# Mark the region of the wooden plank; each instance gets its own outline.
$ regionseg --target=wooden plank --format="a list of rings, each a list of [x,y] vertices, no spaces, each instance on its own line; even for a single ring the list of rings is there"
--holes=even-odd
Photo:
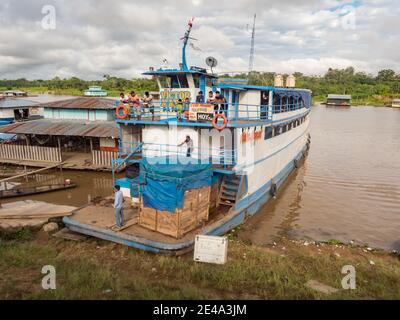
[[[59,164],[54,164],[47,167],[38,169],[36,170],[31,171],[27,173],[28,175],[43,171],[57,167],[65,163],[57,163]],[[4,179],[1,179],[0,182],[2,182],[12,180],[17,178],[24,177],[25,175],[25,173],[10,177]]]
[[[116,225],[116,224],[111,225],[110,228],[114,231],[122,231],[128,228],[133,225],[138,224],[139,218],[137,217],[135,217],[127,221],[126,222],[123,227],[119,228]]]

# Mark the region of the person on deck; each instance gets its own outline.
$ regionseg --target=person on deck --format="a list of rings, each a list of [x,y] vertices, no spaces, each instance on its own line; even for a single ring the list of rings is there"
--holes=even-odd
[[[124,223],[124,212],[123,205],[124,199],[122,191],[120,191],[120,187],[119,185],[115,185],[114,187],[114,191],[115,195],[114,204],[116,219],[116,224],[118,228],[119,228],[123,227]]]
[[[183,146],[181,145],[186,144],[187,148],[186,157],[191,157],[191,154],[193,150],[193,141],[189,135],[187,135],[185,140],[180,144],[177,146]]]
[[[208,96],[207,103],[213,103],[214,101],[215,100],[213,91],[209,91]]]
[[[219,92],[221,91],[216,91],[215,96],[215,101],[216,105],[214,109],[218,113],[224,113],[226,116],[226,100],[224,96]]]
[[[202,91],[199,91],[199,92],[196,97],[196,103],[204,103],[204,95]]]
[[[129,102],[132,107],[134,112],[136,116],[140,117],[140,99],[139,95],[138,95],[133,91],[132,91],[129,96]]]
[[[154,111],[153,100],[153,96],[147,91],[146,91],[143,98],[143,106],[144,110],[149,109],[149,110],[153,117],[154,117]]]
[[[124,104],[127,103],[129,103],[129,98],[124,94],[126,93],[122,92],[120,94],[120,102]]]

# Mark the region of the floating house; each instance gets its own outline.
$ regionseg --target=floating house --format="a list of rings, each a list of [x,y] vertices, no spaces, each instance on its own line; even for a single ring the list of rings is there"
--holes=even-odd
[[[187,65],[185,51],[192,27],[192,20],[183,38],[182,61],[178,68],[150,69],[143,74],[152,76],[157,80],[160,92],[160,102],[151,105],[144,103],[134,107],[120,103],[116,111],[117,121],[121,131],[120,137],[119,156],[113,163],[113,171],[124,165],[139,167],[137,176],[115,180],[128,191],[126,195],[139,205],[132,208],[129,201],[125,201],[125,212],[126,224],[122,229],[115,225],[115,212],[111,206],[98,207],[90,205],[76,211],[70,216],[63,219],[68,228],[74,231],[156,253],[181,254],[193,248],[196,235],[221,235],[241,224],[249,217],[257,213],[263,204],[276,195],[292,171],[300,165],[300,160],[305,156],[310,145],[309,129],[311,100],[311,91],[306,89],[280,88],[269,86],[258,86],[245,83],[228,83],[219,81],[218,77],[204,68]],[[206,93],[205,97],[197,98],[199,91]],[[213,96],[207,100],[209,91],[215,92]]]
[[[391,107],[394,108],[400,108],[400,99],[393,99],[392,102]]]
[[[351,104],[351,95],[346,95],[332,94],[328,94],[327,98],[326,105],[337,106],[350,106]]]
[[[11,124],[1,127],[1,133],[16,134],[18,137],[18,142],[0,146],[0,162],[7,163],[15,163],[36,166],[47,166],[49,162],[64,162],[63,167],[74,169],[105,170],[110,170],[112,159],[117,156],[119,135],[118,126],[115,122],[115,103],[112,99],[81,97],[71,99],[42,104],[44,119]]]
[[[107,91],[102,89],[100,86],[90,86],[89,89],[84,91],[84,96],[95,97],[103,97],[107,96]]]
[[[32,120],[41,118],[43,115],[43,108],[36,102],[28,100],[17,98],[4,97],[0,99],[0,125],[10,124],[10,123],[22,121]]]
[[[28,95],[28,93],[24,91],[14,90],[8,90],[6,91],[5,91],[1,94],[5,97],[27,97]]]

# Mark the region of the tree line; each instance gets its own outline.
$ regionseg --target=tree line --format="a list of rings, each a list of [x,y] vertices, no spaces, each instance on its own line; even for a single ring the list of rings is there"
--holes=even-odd
[[[352,66],[344,69],[336,69],[330,68],[324,75],[318,76],[305,75],[299,72],[294,73],[296,80],[296,87],[307,88],[313,92],[314,99],[323,100],[328,93],[344,94],[348,94],[352,95],[353,99],[361,102],[384,103],[391,98],[400,96],[400,75],[390,69],[386,69],[379,71],[377,75],[374,75],[363,72],[356,72]],[[23,88],[27,90],[31,89],[36,92],[41,91],[45,92],[49,91],[57,93],[62,93],[79,94],[90,86],[97,85],[108,91],[110,95],[118,95],[119,92],[126,92],[133,90],[142,93],[145,91],[158,91],[157,82],[153,79],[139,78],[129,80],[105,74],[101,80],[89,81],[74,77],[66,79],[62,79],[58,77],[48,80],[28,80],[23,78],[14,80],[0,80],[0,88],[7,89],[14,89]],[[254,85],[273,86],[275,73],[271,72],[252,72],[249,74],[221,75],[221,77],[227,77],[244,78],[248,79],[249,83]]]

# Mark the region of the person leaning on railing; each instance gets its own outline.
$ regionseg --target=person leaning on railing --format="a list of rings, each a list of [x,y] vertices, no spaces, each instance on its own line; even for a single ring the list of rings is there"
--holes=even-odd
[[[147,108],[150,113],[151,113],[153,118],[154,118],[154,113],[153,96],[147,91],[146,91],[143,98],[142,97],[143,104],[142,104],[144,113],[145,112],[147,112]]]
[[[136,115],[139,119],[140,117],[140,99],[139,95],[136,94],[135,91],[131,91],[130,95],[129,96],[129,102],[131,107],[134,114],[135,117]]]
[[[224,113],[226,116],[226,108],[227,106],[225,97],[219,92],[221,91],[216,91],[215,96],[214,104],[215,103],[216,103],[217,109],[217,113]]]

